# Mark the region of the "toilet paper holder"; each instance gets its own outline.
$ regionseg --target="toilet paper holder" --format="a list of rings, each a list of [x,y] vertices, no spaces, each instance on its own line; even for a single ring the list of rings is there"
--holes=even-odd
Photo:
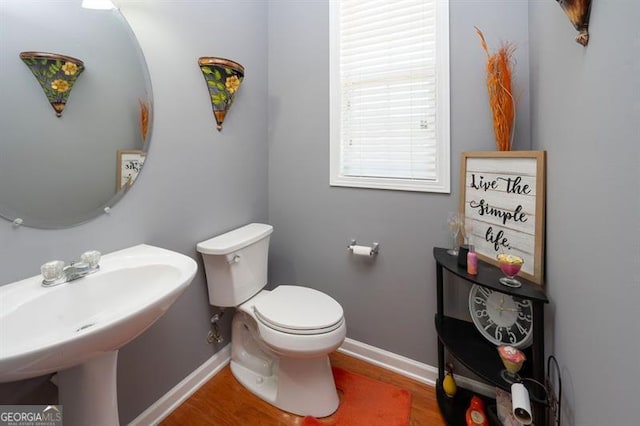
[[[369,246],[358,246],[357,247],[357,243],[356,239],[351,239],[351,241],[347,248],[353,253],[355,248],[358,247],[358,249],[364,248],[368,248],[369,250],[369,256],[372,257],[376,256],[379,252],[379,246],[380,246],[379,242],[373,242],[372,246],[368,247]],[[359,251],[361,250],[356,250]]]

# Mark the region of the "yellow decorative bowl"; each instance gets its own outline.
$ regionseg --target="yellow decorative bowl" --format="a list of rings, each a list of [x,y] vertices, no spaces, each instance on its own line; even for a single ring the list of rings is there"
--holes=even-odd
[[[507,381],[512,383],[519,381],[519,377],[517,374],[521,369],[526,358],[523,352],[513,346],[503,345],[497,348],[500,357],[506,369],[506,373],[502,377]]]

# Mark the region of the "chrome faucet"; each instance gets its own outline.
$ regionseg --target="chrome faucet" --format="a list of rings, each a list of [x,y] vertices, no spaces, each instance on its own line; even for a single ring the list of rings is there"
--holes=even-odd
[[[67,282],[71,281],[85,276],[98,270],[90,267],[89,263],[83,262],[73,262],[62,269]]]
[[[65,266],[63,261],[54,261],[48,262],[41,266],[41,270],[43,278],[42,283],[42,287],[51,287],[78,279],[95,272],[99,270],[100,251],[88,251],[83,253],[79,262],[73,262]]]

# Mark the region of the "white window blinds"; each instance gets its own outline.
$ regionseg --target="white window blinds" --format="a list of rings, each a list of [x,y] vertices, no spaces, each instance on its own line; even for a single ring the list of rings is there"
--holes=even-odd
[[[438,9],[436,0],[332,0],[332,140],[332,161],[332,180],[332,184],[340,184],[340,180],[366,181],[370,183],[380,179],[392,179],[398,188],[389,189],[416,189],[401,186],[416,186],[434,184],[444,192],[449,190],[448,115],[441,117],[438,104],[442,101],[448,110],[448,99],[441,99],[448,91],[439,90],[440,79],[448,84],[448,69],[446,78],[441,77],[438,61],[449,60],[439,49],[443,44],[438,42]],[[378,186],[367,184],[347,186]],[[446,172],[446,186],[442,181]]]

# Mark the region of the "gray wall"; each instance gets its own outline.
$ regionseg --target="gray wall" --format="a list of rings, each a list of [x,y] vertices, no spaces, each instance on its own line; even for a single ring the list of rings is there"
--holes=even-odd
[[[182,252],[202,262],[194,249],[196,243],[219,233],[249,222],[267,220],[267,54],[266,3],[260,1],[194,2],[144,2],[124,3],[122,10],[138,37],[150,69],[154,95],[155,116],[152,141],[145,169],[128,195],[112,209],[112,213],[80,226],[63,230],[14,229],[9,222],[0,222],[0,284],[38,274],[41,263],[56,258],[71,260],[87,249],[97,249],[105,253],[139,243],[148,243]],[[119,355],[118,386],[121,420],[127,423],[200,365],[220,348],[206,343],[210,314],[204,272],[201,268],[192,284],[170,310],[149,330],[121,350]],[[246,76],[220,133],[216,130],[207,88],[197,63],[198,56],[226,56],[246,66]],[[0,385],[0,402],[9,403],[22,383]],[[230,319],[225,316],[225,332]]]
[[[484,79],[486,59],[473,25],[483,30],[491,46],[497,48],[500,40],[511,40],[517,44],[517,81],[522,95],[515,145],[519,148],[529,148],[527,2],[485,2],[451,1],[450,15],[451,51],[451,122],[452,194],[439,194],[329,187],[328,1],[272,1],[269,10],[269,219],[275,229],[272,238],[270,266],[272,284],[299,283],[325,291],[342,303],[347,321],[348,337],[432,365],[437,363],[436,338],[433,322],[435,311],[435,264],[432,254],[433,246],[450,246],[446,223],[447,212],[458,209],[460,158],[461,151],[495,149]],[[362,244],[380,241],[382,251],[373,263],[361,258],[352,258],[346,248],[352,237]],[[459,289],[452,285],[453,297],[465,298],[469,287],[462,283]],[[466,314],[463,302],[450,307]]]
[[[564,384],[563,424],[578,426],[625,425],[637,424],[632,408],[640,389],[639,324],[631,316],[640,297],[639,173],[638,116],[640,112],[638,4],[627,0],[594,2],[592,17],[592,41],[586,49],[573,42],[575,32],[556,1],[511,2],[497,1],[474,2],[451,0],[451,74],[452,194],[440,195],[328,187],[327,2],[273,2],[269,9],[269,220],[275,225],[271,262],[272,284],[297,282],[323,290],[342,302],[347,320],[349,337],[434,366],[437,362],[433,322],[435,310],[435,272],[431,252],[433,245],[449,245],[444,222],[447,211],[456,209],[459,197],[459,153],[465,150],[494,150],[482,74],[484,63],[472,26],[481,27],[494,47],[500,39],[515,41],[518,47],[516,79],[523,89],[515,147],[548,150],[547,249],[547,286],[551,303],[546,313],[547,351],[560,359]],[[350,258],[345,247],[352,236],[362,243],[381,241],[381,255],[372,263]],[[467,288],[454,281],[445,289],[455,302],[447,308],[464,316]]]
[[[640,33],[637,25],[640,18],[640,5],[634,0],[608,1],[592,1],[589,45],[585,49],[573,41],[576,32],[554,1],[530,1],[532,132],[533,148],[548,151],[547,198],[547,286],[551,304],[547,317],[553,343],[549,350],[561,361],[564,390],[563,424],[581,426],[638,424],[636,409],[640,387],[640,323],[636,318],[640,296],[640,143]]]

